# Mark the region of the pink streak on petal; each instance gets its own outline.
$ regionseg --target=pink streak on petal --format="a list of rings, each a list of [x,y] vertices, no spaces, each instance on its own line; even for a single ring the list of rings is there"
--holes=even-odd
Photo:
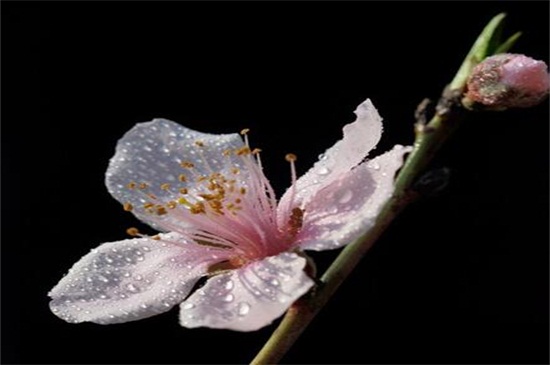
[[[390,151],[374,159],[360,165],[321,190],[313,197],[305,207],[306,214],[303,227],[297,238],[296,244],[305,250],[325,250],[338,248],[350,243],[368,231],[374,224],[378,214],[386,201],[390,198],[394,190],[394,176],[397,170],[402,166],[404,154],[411,151],[411,147],[404,147],[397,145]]]
[[[313,286],[313,281],[302,271],[307,261],[296,254],[287,252],[250,264],[233,272],[219,275],[208,280],[204,287],[199,289],[180,305],[180,324],[186,328],[206,327],[241,331],[254,331],[267,325],[283,314],[294,301],[304,294]]]
[[[142,238],[106,243],[93,250],[78,261],[51,291],[49,295],[52,299],[49,306],[56,315],[66,321],[74,323],[91,322],[102,324],[118,323],[132,321],[152,316],[167,311],[186,297],[199,278],[205,275],[209,266],[214,263],[224,260],[229,255],[226,251],[189,243],[176,234],[160,234],[161,240]]]

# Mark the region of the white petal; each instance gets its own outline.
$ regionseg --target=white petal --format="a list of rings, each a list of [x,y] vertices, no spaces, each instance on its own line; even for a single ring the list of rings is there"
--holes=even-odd
[[[76,323],[88,321],[103,324],[126,322],[152,316],[168,310],[186,297],[198,279],[206,273],[209,265],[220,260],[225,253],[213,249],[183,241],[178,234],[161,234],[162,240],[154,240],[147,238],[133,239],[103,244],[79,260],[51,291],[49,295],[52,299],[49,307],[59,317],[69,322]]]
[[[251,331],[256,330],[269,324],[284,313],[293,302],[308,291],[313,285],[313,281],[302,271],[307,261],[296,254],[287,252],[251,264],[238,270],[211,278],[204,287],[199,289],[181,304],[180,319],[182,326],[190,328],[205,327],[227,329],[241,331]]]
[[[403,163],[403,155],[411,150],[411,148],[397,145],[390,151],[374,159],[360,165],[317,193],[306,206],[303,227],[297,238],[297,243],[302,249],[317,250],[324,250],[337,248],[350,243],[368,231],[373,226],[380,211],[386,201],[392,196],[394,189],[394,175]]]
[[[133,207],[133,213],[143,221],[158,229],[169,231],[174,231],[176,227],[185,225],[185,221],[172,214],[155,215],[145,212],[143,205],[147,202],[164,204],[170,201],[177,200],[180,188],[188,188],[190,192],[194,192],[197,176],[208,175],[214,171],[229,174],[232,167],[241,168],[240,178],[246,174],[242,161],[234,156],[223,156],[224,151],[242,148],[244,144],[239,134],[216,135],[197,132],[165,119],[156,119],[150,122],[137,124],[120,139],[116,148],[116,153],[111,160],[106,175],[106,184],[110,193],[121,203],[130,203]],[[138,188],[128,189],[128,183],[147,183],[148,187],[145,191]],[[189,161],[194,164],[193,173],[181,167],[180,162]],[[186,175],[187,182],[179,181],[179,174]],[[160,188],[164,184],[171,184],[167,190]],[[157,199],[152,199],[146,194],[151,194]],[[202,142],[203,146],[199,146],[194,142]]]
[[[295,185],[295,196],[291,208],[290,203],[292,192],[290,187],[281,199],[280,208],[280,223],[284,223],[288,218],[288,212],[294,207],[300,205],[318,191],[340,177],[359,164],[377,144],[380,139],[382,131],[382,120],[371,101],[367,99],[355,109],[356,120],[343,128],[343,138],[325,152],[310,170],[298,179]]]

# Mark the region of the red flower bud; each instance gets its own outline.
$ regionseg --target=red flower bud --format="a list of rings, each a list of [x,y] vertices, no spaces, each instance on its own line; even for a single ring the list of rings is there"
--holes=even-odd
[[[473,101],[495,109],[503,109],[513,107],[530,107],[536,105],[545,99],[548,94],[550,79],[547,66],[543,61],[538,61],[526,56],[518,54],[500,54],[487,58],[474,68],[468,80],[466,97]]]

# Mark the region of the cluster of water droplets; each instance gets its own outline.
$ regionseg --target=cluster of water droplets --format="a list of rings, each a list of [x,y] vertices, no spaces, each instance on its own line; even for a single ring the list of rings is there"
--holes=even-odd
[[[105,244],[93,250],[79,261],[50,293],[52,300],[50,304],[53,312],[64,320],[74,323],[88,321],[99,323],[118,323],[143,318],[166,310],[181,302],[198,279],[197,275],[190,275],[199,268],[191,266],[187,261],[192,259],[192,255],[188,258],[176,256],[182,248],[171,247],[165,242],[154,241],[155,245],[145,243],[139,239]]]
[[[277,256],[269,257],[261,261],[252,263],[231,273],[222,274],[208,280],[205,286],[199,289],[181,305],[181,315],[180,319],[183,326],[190,327],[196,327],[203,326],[241,330],[249,330],[263,321],[265,326],[265,317],[277,313],[277,316],[283,313],[289,305],[311,287],[312,282],[303,272],[305,260],[292,253],[284,253]]]

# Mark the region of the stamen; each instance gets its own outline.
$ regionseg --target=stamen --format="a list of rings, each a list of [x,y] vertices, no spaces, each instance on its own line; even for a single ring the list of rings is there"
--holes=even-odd
[[[180,164],[181,167],[188,169],[190,169],[194,168],[194,164],[188,161],[182,161]]]
[[[131,227],[126,230],[126,233],[131,236],[139,236],[141,235],[138,229],[134,227]]]
[[[140,183],[139,185],[139,189],[143,190],[148,188],[148,184],[146,183]]]
[[[165,190],[165,191],[170,189],[170,184],[168,183],[163,183],[165,184],[161,184],[160,188],[162,189],[160,190]]]
[[[124,203],[123,208],[126,211],[132,211],[133,209],[133,208],[132,204],[128,203]]]
[[[188,194],[188,189],[186,188],[180,188],[179,190],[180,194]]]
[[[131,182],[127,184],[127,188],[129,189],[133,189],[138,185],[135,182]]]
[[[296,235],[302,227],[303,223],[303,220],[304,210],[301,209],[297,207],[296,207],[292,209],[290,219],[289,217],[288,226],[289,226],[288,230],[291,236],[292,237],[297,236]]]
[[[198,140],[194,142],[195,145],[199,147],[204,147],[204,142],[203,142],[199,140]]]
[[[178,180],[181,182],[185,182],[187,181],[187,177],[183,174],[181,174],[178,176]]]

